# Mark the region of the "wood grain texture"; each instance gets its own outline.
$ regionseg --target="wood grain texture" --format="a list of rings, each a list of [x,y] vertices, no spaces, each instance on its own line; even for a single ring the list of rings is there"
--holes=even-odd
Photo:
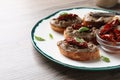
[[[31,30],[37,21],[38,21],[42,18],[58,10],[66,8],[79,7],[97,7],[93,1],[94,0],[0,0],[0,80],[120,80],[120,71],[119,69],[110,71],[90,71],[76,70],[64,67],[53,62],[48,60],[38,53],[33,47],[31,41],[31,35],[30,37]],[[118,3],[118,5],[111,9],[115,10],[120,11],[120,6]]]

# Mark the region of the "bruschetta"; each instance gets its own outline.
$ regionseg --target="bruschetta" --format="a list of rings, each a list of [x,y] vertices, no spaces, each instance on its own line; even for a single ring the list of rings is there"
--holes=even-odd
[[[98,28],[99,28],[106,23],[113,19],[115,15],[111,13],[95,12],[90,12],[84,16],[83,19],[83,25],[88,26],[92,26]]]
[[[75,37],[77,38],[67,38],[64,40],[59,41],[57,44],[57,45],[59,49],[60,53],[69,58],[74,60],[83,61],[95,60],[100,58],[99,51],[96,45],[92,44],[93,43],[88,43],[82,39]]]
[[[57,18],[53,18],[50,22],[51,28],[55,31],[61,33],[63,33],[66,28],[67,27],[71,25],[72,24],[77,23],[81,23],[82,21],[82,20],[78,15],[70,13],[63,13],[65,14],[60,14]]]
[[[70,37],[74,38],[75,37],[82,38],[88,42],[93,42],[91,43],[97,44],[96,37],[96,29],[97,31],[96,27],[94,27],[90,28],[86,26],[82,26],[81,24],[74,24],[71,26],[66,28],[66,30],[64,32],[64,36],[65,38]]]

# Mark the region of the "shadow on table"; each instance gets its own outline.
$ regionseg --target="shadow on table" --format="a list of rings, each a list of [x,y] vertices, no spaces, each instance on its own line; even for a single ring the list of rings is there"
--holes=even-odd
[[[39,66],[41,66],[41,62],[45,63],[43,65],[47,67],[48,67],[55,72],[58,72],[54,75],[56,75],[56,79],[55,77],[54,80],[119,80],[120,78],[120,69],[110,70],[96,71],[79,70],[75,69],[68,68],[55,63],[54,62],[47,59],[41,55],[35,50],[33,50],[34,52],[35,59]]]

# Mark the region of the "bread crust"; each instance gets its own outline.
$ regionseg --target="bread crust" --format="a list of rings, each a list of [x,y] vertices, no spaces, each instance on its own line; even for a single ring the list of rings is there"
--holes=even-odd
[[[68,51],[65,51],[62,47],[58,46],[60,53],[69,58],[75,60],[82,61],[86,61],[98,59],[100,58],[99,51],[100,50],[96,50],[95,52],[74,52],[70,51],[72,52]]]
[[[54,25],[50,23],[51,28],[55,31],[63,34],[63,33],[66,28],[62,27],[59,27]]]
[[[66,50],[62,47],[59,45],[57,45],[59,49],[60,53],[69,58],[75,60],[82,61],[86,61],[98,59],[100,58],[99,49],[97,48],[96,50],[92,51],[83,51],[85,52],[81,51],[78,51]],[[63,42],[63,44],[64,44],[64,43]]]

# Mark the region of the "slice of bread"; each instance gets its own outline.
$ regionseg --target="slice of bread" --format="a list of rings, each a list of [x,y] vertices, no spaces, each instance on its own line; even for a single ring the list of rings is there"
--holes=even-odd
[[[71,27],[67,27],[65,31],[64,32],[64,37],[67,38],[69,37],[74,38],[74,37],[83,38],[85,41],[95,43],[93,44],[98,44],[96,40],[96,30],[98,30],[94,27],[90,29],[88,30],[90,31],[84,32],[80,32],[76,31],[80,29],[78,29],[76,30]]]
[[[83,17],[83,23],[82,24],[86,26],[90,26],[94,27],[99,28],[106,23],[110,21],[114,18],[115,15],[111,13],[107,13],[97,12],[91,12],[87,14]]]
[[[71,45],[65,45],[67,44],[63,41],[59,41],[61,42],[58,42],[57,46],[58,46],[60,53],[69,58],[74,60],[83,61],[95,60],[100,58],[99,50],[94,44],[90,43],[88,44],[92,45],[88,48],[90,48],[90,47],[94,49],[95,50],[90,51],[92,50],[86,48],[84,49],[79,49],[78,47],[78,49],[74,47]]]
[[[82,22],[82,20],[78,15],[74,14],[70,14],[72,13],[68,14],[63,14],[58,16],[57,18],[53,18],[50,22],[51,28],[55,31],[61,33],[65,32],[64,31],[67,27],[73,25],[71,24],[80,23]]]
[[[65,27],[61,27],[55,26],[55,25],[50,23],[51,28],[55,31],[61,33],[63,33],[66,28]]]

